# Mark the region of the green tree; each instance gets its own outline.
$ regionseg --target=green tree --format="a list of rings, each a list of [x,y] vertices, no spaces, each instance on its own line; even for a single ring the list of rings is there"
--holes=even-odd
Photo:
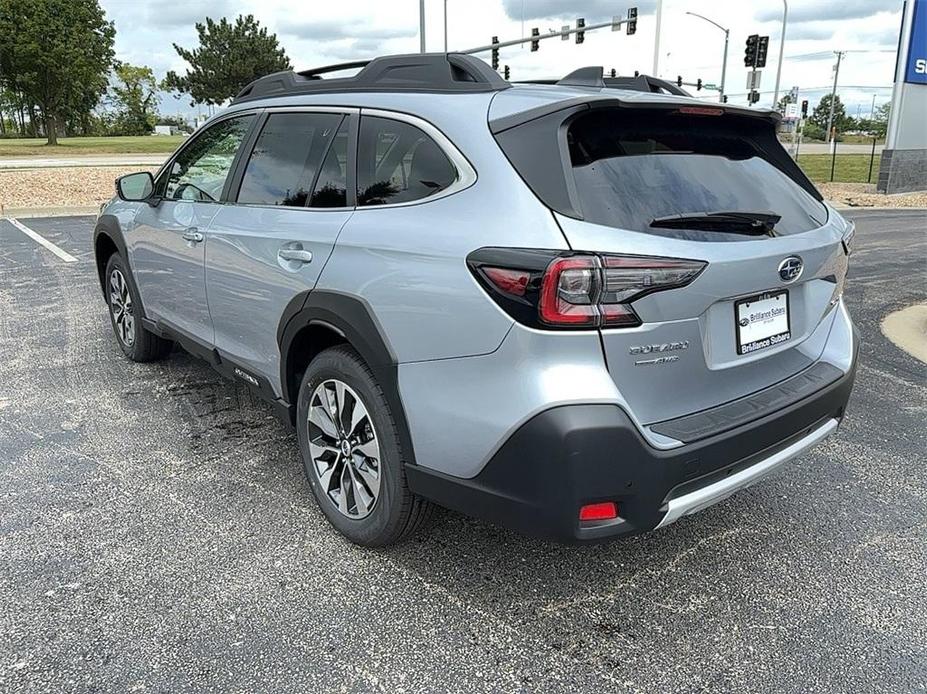
[[[146,66],[135,66],[125,63],[117,63],[114,72],[114,79],[111,89],[110,103],[115,109],[115,124],[116,134],[127,135],[143,135],[151,132],[157,120],[157,106],[159,102],[157,95],[158,84],[152,69]]]
[[[176,52],[191,65],[183,77],[172,71],[168,73],[163,83],[165,89],[189,93],[195,103],[218,105],[238,94],[244,86],[260,76],[291,68],[290,62],[283,48],[279,44],[276,36],[261,26],[252,15],[238,17],[232,25],[225,17],[217,22],[208,17],[205,22],[196,24],[200,47],[189,50],[174,44]]]
[[[791,93],[787,93],[781,97],[776,107],[777,111],[784,114],[786,110],[786,106],[792,102],[792,97]]]
[[[888,101],[876,108],[874,113],[870,122],[870,130],[874,136],[881,138],[885,138],[887,131],[887,127],[891,109],[891,102]]]
[[[0,75],[6,76],[5,83],[20,92],[28,103],[34,104],[40,109],[48,144],[57,144],[57,125],[91,99],[95,104],[106,90],[108,74],[112,65],[115,30],[112,23],[107,21],[98,0],[0,0],[0,62]]]
[[[825,94],[821,99],[809,118],[812,123],[826,132],[830,110],[831,98],[831,94]],[[852,124],[852,119],[848,118],[844,106],[841,101],[839,95],[834,96],[834,114],[832,127],[834,127],[838,133],[845,132]]]

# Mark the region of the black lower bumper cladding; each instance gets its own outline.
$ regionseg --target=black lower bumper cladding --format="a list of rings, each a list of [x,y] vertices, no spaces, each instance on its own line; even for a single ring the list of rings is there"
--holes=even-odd
[[[672,450],[658,450],[648,444],[622,409],[613,405],[573,405],[556,407],[536,415],[511,436],[475,478],[461,479],[417,466],[406,467],[411,490],[446,507],[509,527],[523,533],[569,543],[590,542],[655,529],[666,514],[666,501],[770,457],[831,419],[842,419],[855,377],[855,362],[852,370],[828,385],[790,405],[744,425]],[[578,514],[581,505],[607,501],[617,502],[619,520],[580,524]]]

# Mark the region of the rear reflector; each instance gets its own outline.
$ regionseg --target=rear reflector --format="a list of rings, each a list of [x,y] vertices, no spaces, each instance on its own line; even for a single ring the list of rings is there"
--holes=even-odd
[[[579,521],[591,521],[608,520],[617,518],[617,505],[613,502],[604,502],[585,505],[580,508],[579,517]]]

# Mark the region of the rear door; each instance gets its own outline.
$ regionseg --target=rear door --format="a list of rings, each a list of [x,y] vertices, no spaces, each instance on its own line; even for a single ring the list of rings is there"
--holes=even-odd
[[[313,289],[342,228],[353,212],[353,193],[349,198],[349,150],[357,112],[351,110],[302,108],[294,111],[272,110],[265,114],[252,151],[243,159],[227,204],[211,221],[206,259],[206,285],[217,350],[243,367],[276,383],[279,373],[278,325],[289,303],[302,292]]]
[[[604,108],[587,110],[568,120],[561,132],[569,159],[565,167],[571,209],[555,214],[573,250],[609,255],[652,256],[703,261],[708,265],[689,286],[646,293],[630,303],[641,324],[634,327],[601,329],[607,364],[618,387],[642,423],[649,424],[705,409],[756,392],[809,366],[822,352],[846,269],[842,221],[831,220],[817,193],[777,143],[772,122],[755,117],[726,114],[714,108]],[[779,218],[771,230],[761,224],[739,223],[731,216],[715,222],[703,215],[722,212],[758,213]]]
[[[156,182],[156,193],[161,199],[156,206],[140,205],[130,240],[134,274],[149,318],[168,325],[206,344],[212,344],[213,336],[206,294],[204,263],[208,226],[221,206],[220,201],[237,153],[255,117],[246,115],[222,120],[209,126],[181,149]]]

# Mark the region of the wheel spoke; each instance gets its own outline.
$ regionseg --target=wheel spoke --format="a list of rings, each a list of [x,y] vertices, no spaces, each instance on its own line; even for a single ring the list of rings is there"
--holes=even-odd
[[[339,459],[337,456],[330,464],[327,464],[323,470],[318,470],[318,464],[316,468],[319,473],[319,479],[322,489],[328,494],[331,490],[331,484],[332,476],[338,465]],[[324,464],[326,463],[320,459],[316,459],[316,463],[321,462]]]
[[[344,384],[339,381],[335,381],[335,401],[337,409],[337,424],[340,432],[345,432],[345,424],[344,422],[347,408],[345,387]]]
[[[359,479],[371,496],[375,498],[378,495],[380,482],[378,469],[375,469],[369,465],[367,460],[363,460],[359,464],[355,466],[355,471]]]
[[[340,488],[340,493],[338,497],[338,506],[340,511],[345,515],[351,515],[348,504],[349,502],[347,496],[352,484],[349,469],[350,465],[343,465],[341,471],[339,480]]]
[[[372,505],[375,498],[365,487],[363,483],[358,478],[353,465],[349,464],[345,466],[350,470],[352,489],[352,494],[358,514],[366,514]]]
[[[310,407],[309,422],[319,428],[325,435],[334,440],[339,439],[339,433],[335,424],[329,412],[324,405],[319,404]]]
[[[375,437],[369,441],[355,446],[355,450],[361,453],[368,458],[372,458],[379,461],[379,447]]]

